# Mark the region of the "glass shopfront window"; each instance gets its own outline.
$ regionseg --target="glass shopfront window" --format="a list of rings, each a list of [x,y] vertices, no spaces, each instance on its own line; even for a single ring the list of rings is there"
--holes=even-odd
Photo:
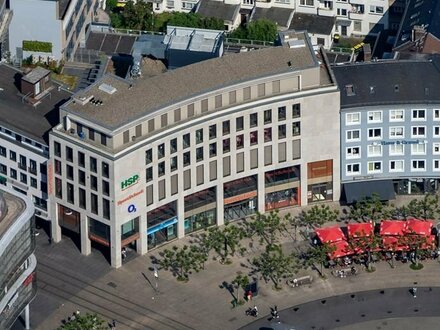
[[[103,223],[92,218],[89,218],[89,238],[94,241],[106,246],[110,246],[110,227],[107,225]]]
[[[257,176],[255,175],[228,182],[224,184],[224,215],[225,221],[229,221],[245,217],[255,213],[258,207],[257,192]]]
[[[172,202],[147,213],[147,226],[148,244],[148,248],[152,248],[177,237],[177,224],[178,220],[177,215],[177,202]]]
[[[185,234],[214,225],[216,222],[216,191],[215,187],[213,187],[185,197],[185,223],[184,221]]]
[[[265,209],[266,211],[285,207],[299,205],[300,203],[299,185],[300,175],[300,166],[294,166],[270,171],[265,173]]]

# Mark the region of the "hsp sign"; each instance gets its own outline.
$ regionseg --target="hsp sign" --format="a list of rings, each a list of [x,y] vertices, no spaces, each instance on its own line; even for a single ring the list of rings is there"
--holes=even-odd
[[[124,190],[130,187],[139,182],[139,175],[136,174],[129,178],[124,181],[121,182],[121,190]]]

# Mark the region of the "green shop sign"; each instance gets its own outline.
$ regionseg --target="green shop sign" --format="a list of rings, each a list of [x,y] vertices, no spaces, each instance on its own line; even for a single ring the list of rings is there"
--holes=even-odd
[[[139,182],[139,175],[136,174],[129,178],[124,181],[121,182],[121,190],[124,190],[130,187]]]

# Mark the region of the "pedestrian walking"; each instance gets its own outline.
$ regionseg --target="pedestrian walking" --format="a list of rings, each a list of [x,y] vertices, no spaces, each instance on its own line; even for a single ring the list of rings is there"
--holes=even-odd
[[[121,251],[121,255],[123,260],[127,257],[127,252],[125,247],[123,247]]]
[[[246,297],[247,295],[247,300],[249,303],[252,299],[252,293],[250,290],[248,291]]]
[[[116,329],[116,320],[113,319],[111,323],[111,329],[114,330]]]

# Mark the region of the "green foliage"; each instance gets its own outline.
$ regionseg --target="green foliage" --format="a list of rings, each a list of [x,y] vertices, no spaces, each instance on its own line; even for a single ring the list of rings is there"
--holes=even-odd
[[[306,211],[302,211],[299,216],[300,218],[299,222],[311,228],[315,227],[320,226],[327,222],[332,222],[337,220],[339,214],[337,210],[333,210],[327,205],[322,205],[318,206],[316,205]]]
[[[113,11],[117,6],[118,1],[116,0],[106,0],[106,9],[110,11]]]
[[[321,245],[315,246],[309,249],[306,254],[305,265],[306,267],[310,266],[318,271],[321,277],[323,277],[323,266],[328,260],[328,255],[332,254],[336,250],[336,246],[326,243]],[[316,267],[316,264],[320,265],[320,268]]]
[[[207,259],[207,256],[196,246],[189,247],[186,245],[181,248],[176,247],[178,246],[173,246],[171,250],[167,249],[163,250],[162,259],[159,260],[159,264],[165,269],[170,270],[176,275],[178,280],[183,281],[188,281],[190,272],[193,271],[198,272],[204,268],[204,263]]]
[[[62,330],[88,330],[92,329],[97,330],[103,330],[108,329],[108,326],[106,325],[104,320],[100,318],[97,314],[92,314],[88,313],[85,315],[76,315],[74,320],[66,323],[57,329]]]
[[[31,51],[38,52],[51,53],[52,51],[52,43],[50,42],[35,41],[23,40],[23,44],[22,46],[24,51]]]
[[[212,227],[207,230],[206,235],[204,235],[202,244],[206,250],[213,250],[221,257],[222,261],[228,263],[228,255],[234,255],[236,251],[242,248],[241,244],[241,240],[245,237],[245,233],[243,229],[236,226],[227,224],[222,228],[216,227]]]
[[[264,41],[274,42],[277,36],[277,27],[274,22],[267,19],[260,19],[251,22],[244,26],[240,27],[233,31],[228,35],[229,38],[233,38]]]
[[[417,266],[419,264],[418,251],[426,247],[428,240],[426,236],[421,235],[417,235],[413,233],[409,233],[408,235],[402,236],[398,238],[398,245],[407,246],[410,251],[414,253],[414,262]]]
[[[430,194],[425,194],[423,199],[419,200],[415,199],[411,200],[407,207],[408,209],[408,214],[415,217],[419,219],[427,220],[430,219],[434,219],[439,212],[439,205],[438,196]]]
[[[152,14],[152,7],[151,3],[141,1],[137,1],[135,5],[132,1],[128,1],[124,7],[121,13],[122,17],[122,24],[124,28],[132,29],[137,30],[152,30]]]
[[[364,253],[367,255],[366,262],[366,266],[368,270],[372,270],[372,253],[380,248],[382,242],[381,237],[374,235],[368,237],[366,236],[361,236],[350,240],[349,243],[350,249],[356,251],[360,251],[360,253]]]
[[[365,221],[370,220],[376,222],[387,218],[391,215],[391,211],[380,199],[378,195],[374,193],[371,197],[362,199],[362,200],[355,203],[355,205],[350,208],[350,217],[355,220],[361,220]]]
[[[280,284],[282,278],[285,278],[297,273],[300,268],[297,256],[293,254],[289,255],[285,255],[282,250],[280,246],[274,245],[267,247],[266,251],[261,254],[261,256],[254,258],[252,262],[253,266],[259,271],[267,283],[270,279],[274,284],[276,290],[280,288],[279,284]]]
[[[278,211],[272,211],[268,214],[262,214],[258,212],[252,221],[244,223],[246,227],[248,236],[251,237],[255,235],[259,237],[261,243],[265,242],[266,244],[271,245],[278,243],[278,234],[282,232],[287,231],[286,224],[287,223],[286,218],[280,218]]]
[[[241,299],[240,300],[239,290],[241,287],[244,291],[245,290],[247,285],[249,285],[250,281],[249,282],[249,277],[240,273],[234,278],[234,279],[231,283],[235,285],[237,289],[237,295],[236,299],[238,300],[238,303],[240,303]]]

